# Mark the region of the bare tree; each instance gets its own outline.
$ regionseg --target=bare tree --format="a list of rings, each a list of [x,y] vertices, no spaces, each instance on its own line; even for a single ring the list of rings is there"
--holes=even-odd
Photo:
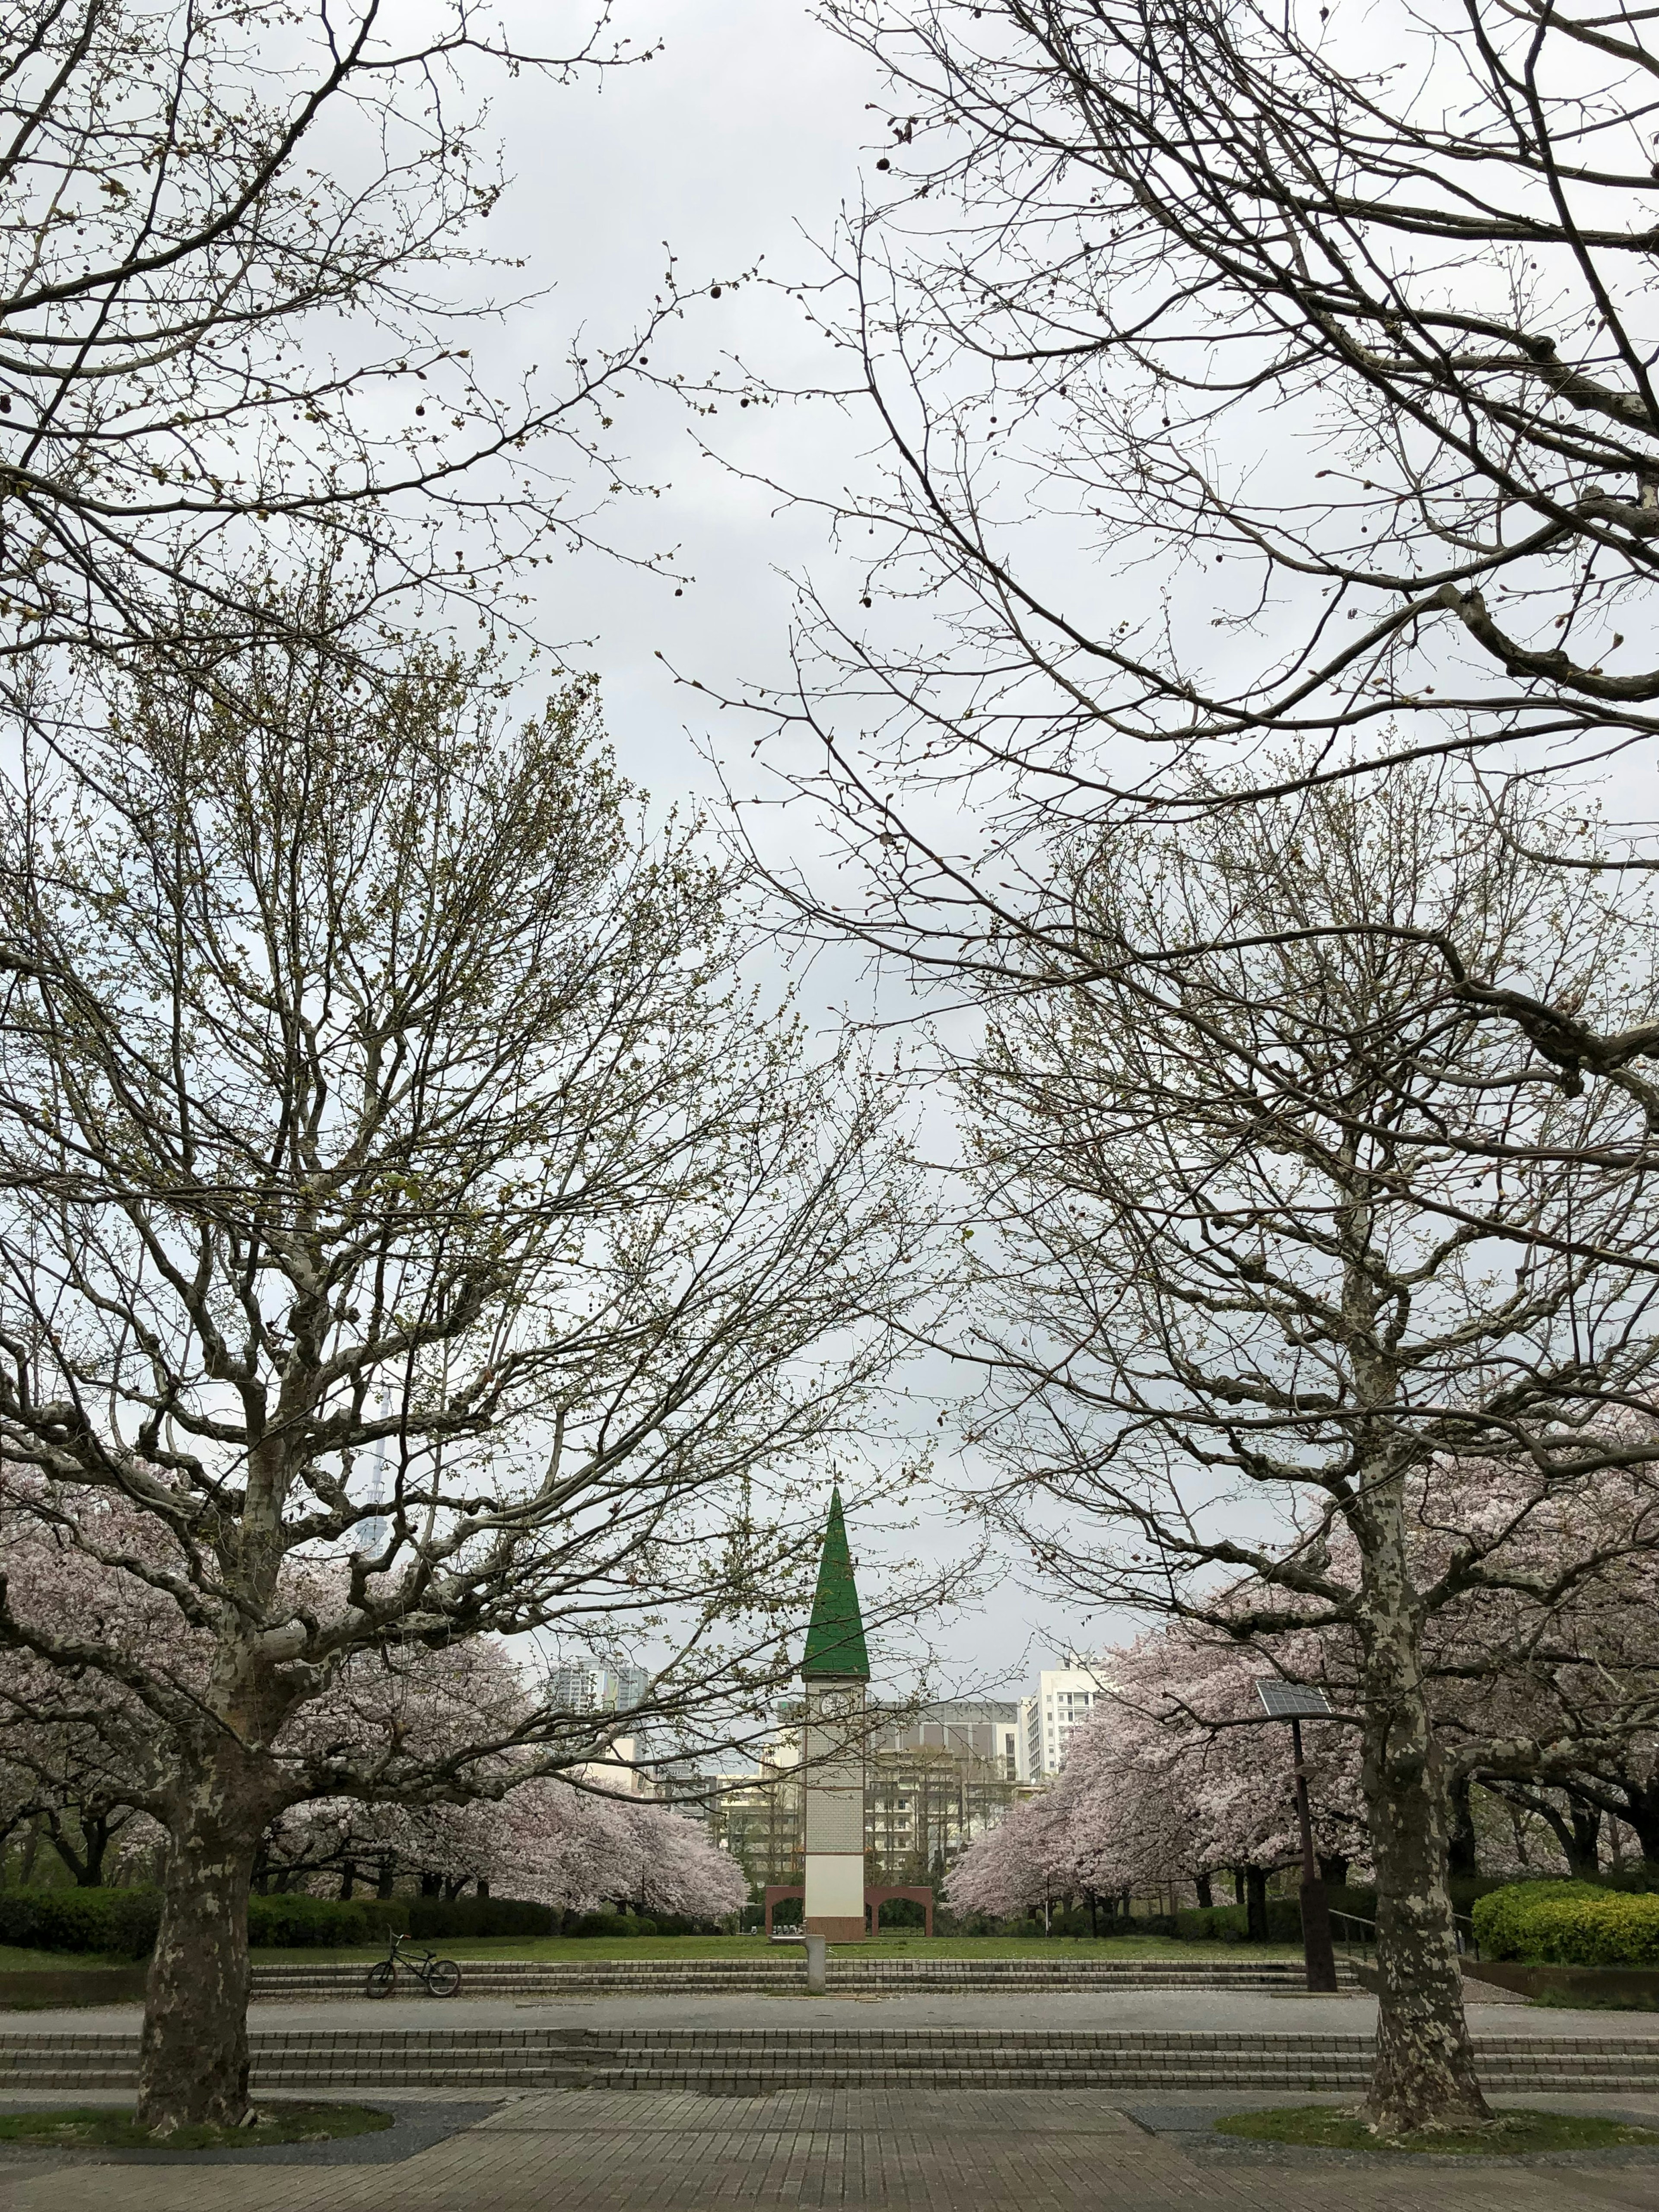
[[[515,392],[493,380],[479,359],[512,301],[467,300],[465,279],[502,183],[471,79],[477,64],[539,69],[554,82],[631,58],[598,21],[561,57],[517,49],[492,11],[452,0],[414,15],[368,0],[144,5],[135,0],[9,0],[0,10],[0,655],[16,658],[64,641],[116,648],[192,611],[217,635],[244,634],[264,598],[262,571],[315,560],[321,538],[340,554],[339,628],[386,593],[417,586],[450,595],[471,622],[516,557],[588,542],[593,503],[582,489],[591,470],[602,501],[623,489],[599,444],[618,381],[647,374],[652,331],[678,309],[671,280],[634,329],[589,344],[559,384],[533,374]]]
[[[1036,969],[1029,996],[991,1004],[987,1045],[965,1079],[964,1123],[996,1244],[981,1260],[975,1310],[1002,1315],[966,1348],[987,1364],[987,1401],[974,1428],[999,1459],[986,1509],[1074,1599],[1151,1608],[1242,1640],[1316,1631],[1363,1741],[1363,1784],[1378,1887],[1380,2022],[1369,2111],[1388,2133],[1483,2112],[1466,2031],[1447,1882],[1447,1787],[1458,1772],[1557,1778],[1653,1714],[1651,1673],[1581,1726],[1559,1716],[1523,1733],[1504,1702],[1443,1732],[1435,1683],[1548,1658],[1552,1630],[1598,1583],[1659,1546],[1659,1439],[1650,1411],[1659,1374],[1659,1292],[1638,1257],[1651,1247],[1656,1199],[1643,1107],[1608,1085],[1571,1097],[1525,1041],[1444,999],[1438,938],[1613,1026],[1651,1019],[1659,988],[1649,921],[1520,855],[1553,825],[1517,812],[1502,840],[1451,770],[1415,768],[1369,793],[1339,785],[1074,847],[1066,882],[1080,937],[1194,949],[1065,987]]]
[[[860,580],[845,600],[805,594],[798,688],[769,704],[785,731],[774,764],[837,826],[853,866],[791,888],[818,920],[942,964],[980,958],[1005,925],[1047,934],[1060,963],[1075,957],[1047,896],[1046,837],[1150,811],[1164,818],[1425,754],[1460,754],[1494,776],[1601,764],[1652,739],[1659,672],[1638,665],[1659,537],[1659,422],[1651,382],[1656,59],[1646,21],[1520,0],[1351,11],[1199,0],[825,0],[824,19],[872,55],[889,77],[888,198],[852,224],[810,301],[842,351],[841,396],[874,420],[886,474],[823,500]],[[1595,1038],[1566,1009],[1510,1008],[1571,1073],[1639,1063],[1659,1038]],[[1578,813],[1561,820],[1564,866],[1631,859],[1633,839]]]
[[[839,1439],[870,1434],[896,1316],[917,1283],[925,1236],[884,1093],[844,1054],[824,1060],[744,984],[734,885],[684,824],[652,841],[598,738],[592,696],[579,687],[515,727],[494,669],[411,647],[396,675],[293,642],[320,628],[299,610],[198,685],[167,655],[126,680],[95,662],[77,749],[26,754],[6,785],[0,848],[0,1457],[9,1588],[0,1591],[0,1643],[18,1665],[100,1680],[147,1759],[132,1796],[167,1832],[167,1875],[144,2029],[139,2110],[147,2126],[240,2118],[247,2083],[246,1898],[261,1835],[286,1807],[317,1798],[451,1802],[609,1754],[615,1717],[574,1715],[553,1694],[478,1707],[465,1731],[433,1752],[413,1729],[331,1730],[328,1702],[363,1655],[544,1630],[590,1649],[645,1642],[659,1661],[630,1722],[692,1750],[728,1741],[792,1668],[784,1635],[807,1590],[819,1515],[798,1510]]]

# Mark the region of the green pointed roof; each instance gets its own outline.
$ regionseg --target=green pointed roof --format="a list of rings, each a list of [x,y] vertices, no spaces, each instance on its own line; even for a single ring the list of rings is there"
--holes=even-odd
[[[801,1667],[802,1675],[869,1678],[871,1673],[838,1486],[834,1489],[823,1540],[815,1600]]]

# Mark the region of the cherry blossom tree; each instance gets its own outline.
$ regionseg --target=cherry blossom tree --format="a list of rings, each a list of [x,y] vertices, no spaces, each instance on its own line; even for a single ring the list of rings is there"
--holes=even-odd
[[[1659,1505],[1647,1480],[1608,1473],[1589,1493],[1547,1501],[1519,1516],[1513,1478],[1484,1462],[1438,1465],[1418,1527],[1423,1559],[1443,1569],[1459,1528],[1475,1528],[1500,1539],[1491,1559],[1494,1585],[1474,1589],[1435,1620],[1426,1651],[1444,1731],[1462,1777],[1479,1779],[1548,1830],[1571,1873],[1595,1874],[1602,1822],[1618,1819],[1630,1827],[1642,1856],[1659,1866],[1659,1696],[1655,1692],[1652,1624],[1659,1601],[1659,1557],[1650,1545]],[[1599,1546],[1604,1557],[1558,1604],[1540,1609],[1532,1594],[1538,1575],[1568,1547],[1589,1554]],[[1652,1416],[1626,1415],[1613,1432],[1650,1435]],[[1505,1564],[1517,1571],[1513,1587],[1500,1581]]]
[[[1051,1786],[971,1846],[951,1871],[950,1895],[957,1907],[1006,1914],[1045,1894],[1152,1890],[1181,1880],[1204,1892],[1218,1869],[1243,1871],[1252,1887],[1253,1917],[1259,1924],[1267,1874],[1300,1860],[1300,1840],[1284,1727],[1264,1723],[1255,1683],[1262,1674],[1317,1674],[1322,1656],[1307,1638],[1288,1637],[1247,1648],[1176,1624],[1152,1632],[1131,1648],[1103,1654],[1097,1664],[1102,1688],[1088,1722],[1073,1734],[1065,1767]],[[1334,1726],[1310,1729],[1306,1759],[1317,1844],[1327,1859],[1364,1860],[1364,1820],[1353,1730]]]
[[[453,1895],[470,1881],[512,1897],[579,1913],[611,1903],[703,1918],[721,1918],[747,1899],[747,1880],[702,1825],[636,1794],[620,1794],[602,1765],[573,1771],[573,1779],[539,1772],[520,1750],[476,1765],[463,1799],[312,1798],[288,1810],[264,1838],[264,1863],[273,1869],[366,1869],[387,1894],[399,1875],[413,1872]],[[362,1659],[344,1674],[325,1706],[302,1708],[279,1742],[285,1757],[350,1742],[354,1772],[366,1778],[390,1741],[430,1768],[477,1741],[479,1714],[495,1711],[496,1735],[537,1713],[535,1689],[500,1644],[475,1642],[445,1650]]]
[[[979,1911],[1000,1918],[1021,1917],[1066,1887],[1073,1859],[1066,1802],[1058,1786],[1012,1807],[1000,1821],[973,1841],[950,1868],[945,1896],[957,1912]]]

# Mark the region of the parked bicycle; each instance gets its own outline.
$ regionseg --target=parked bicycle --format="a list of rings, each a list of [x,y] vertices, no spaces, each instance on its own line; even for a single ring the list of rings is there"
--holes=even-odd
[[[402,1933],[392,1933],[387,1957],[370,1966],[366,1981],[366,1995],[371,1998],[384,1998],[392,1996],[399,1967],[416,1977],[433,1997],[453,1997],[461,1984],[461,1968],[454,1960],[440,1957],[429,1950],[419,1951],[410,1947]]]

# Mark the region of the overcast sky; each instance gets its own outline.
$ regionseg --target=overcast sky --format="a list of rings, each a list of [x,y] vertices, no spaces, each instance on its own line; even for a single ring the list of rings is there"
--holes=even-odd
[[[498,338],[472,341],[500,374],[555,364],[579,331],[598,342],[625,332],[659,286],[671,248],[683,283],[722,283],[722,299],[699,305],[671,343],[673,362],[693,378],[738,353],[782,387],[811,384],[826,374],[826,349],[781,287],[818,270],[813,241],[830,238],[842,207],[856,203],[884,133],[866,107],[879,89],[868,67],[790,0],[622,0],[617,26],[640,48],[662,41],[658,59],[568,90],[526,76],[493,91],[494,118],[514,184],[490,230],[494,247],[526,260],[526,282],[546,295]],[[608,724],[625,769],[663,799],[717,790],[698,748],[712,743],[740,763],[755,733],[712,714],[669,667],[734,691],[785,674],[791,574],[833,565],[817,518],[780,502],[740,472],[831,489],[860,471],[869,429],[820,404],[692,416],[680,404],[644,397],[623,402],[617,424],[636,478],[662,486],[662,497],[622,508],[607,526],[635,552],[677,548],[684,587],[593,556],[544,569],[539,630],[601,675]],[[964,1608],[937,1627],[944,1664],[958,1688],[1017,1690],[1084,1629],[1003,1576],[994,1602]],[[864,1577],[873,1580],[896,1547],[936,1558],[963,1548],[965,1532],[942,1524],[890,1533],[870,1525],[853,1531]],[[915,1428],[934,1434],[939,1392],[951,1382],[940,1363],[916,1377]],[[818,1004],[858,985],[850,968],[829,987],[815,977]],[[526,10],[522,21],[545,39],[545,7]],[[717,447],[730,468],[699,453],[700,438]],[[766,282],[731,283],[757,266]]]

